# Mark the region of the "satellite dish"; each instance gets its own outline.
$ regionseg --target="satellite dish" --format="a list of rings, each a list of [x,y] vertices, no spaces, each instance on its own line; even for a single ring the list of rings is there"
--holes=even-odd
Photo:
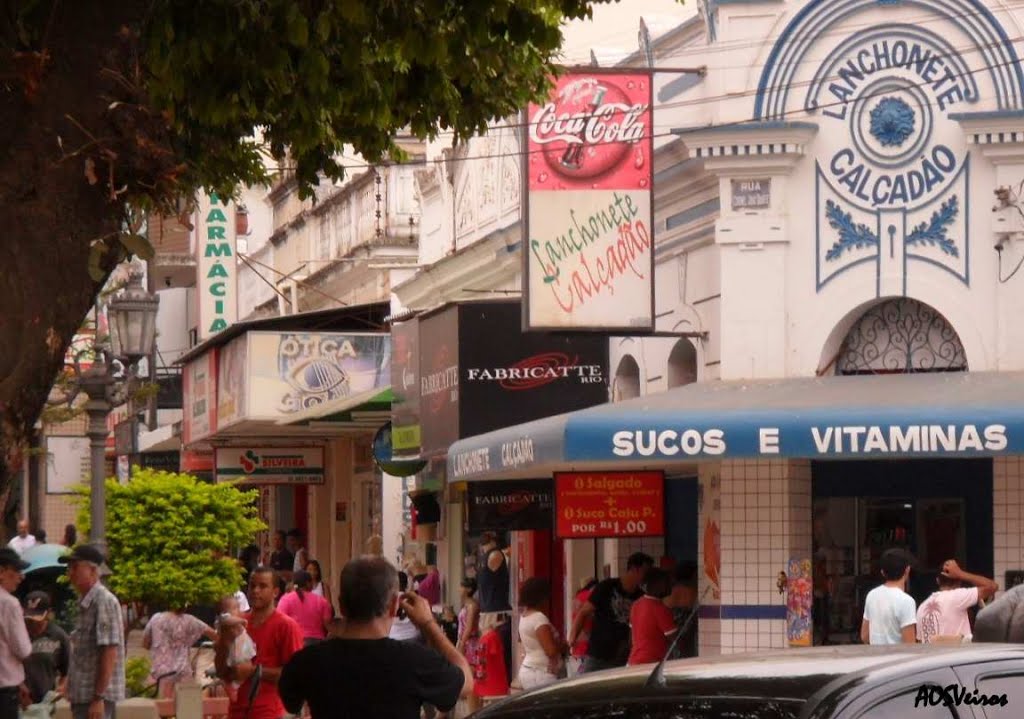
[[[426,460],[418,460],[394,459],[392,455],[393,451],[392,442],[392,424],[389,420],[377,431],[372,444],[372,451],[374,460],[379,469],[386,474],[397,477],[406,477],[411,476],[423,470],[427,464]]]

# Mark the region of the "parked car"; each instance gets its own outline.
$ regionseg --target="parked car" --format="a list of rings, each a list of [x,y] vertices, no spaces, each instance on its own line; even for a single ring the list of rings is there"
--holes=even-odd
[[[674,661],[664,665],[664,686],[645,686],[654,664],[600,672],[511,697],[475,713],[472,719],[1007,719],[1024,717],[1024,645],[994,644],[970,644],[964,645],[832,646]],[[993,703],[985,706],[978,704],[986,699]]]

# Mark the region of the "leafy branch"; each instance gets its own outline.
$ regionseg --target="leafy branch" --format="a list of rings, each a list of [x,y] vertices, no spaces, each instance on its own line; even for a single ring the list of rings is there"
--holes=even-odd
[[[855,224],[850,213],[843,212],[839,205],[830,199],[826,204],[826,217],[830,226],[839,233],[839,238],[826,253],[826,260],[830,261],[838,259],[846,251],[879,245],[879,237],[864,223]]]
[[[959,257],[959,251],[954,241],[947,236],[947,230],[959,213],[958,196],[954,195],[941,204],[939,209],[934,212],[927,223],[923,222],[916,226],[907,237],[905,241],[906,245],[925,244],[936,246],[943,252],[954,257]]]

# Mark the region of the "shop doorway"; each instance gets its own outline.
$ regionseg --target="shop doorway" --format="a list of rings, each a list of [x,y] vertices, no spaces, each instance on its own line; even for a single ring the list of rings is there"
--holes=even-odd
[[[945,559],[955,559],[970,572],[993,576],[992,463],[991,459],[812,462],[812,508],[815,643],[847,643],[857,641],[866,593],[880,583],[878,560],[883,551],[892,547],[905,548],[917,558],[919,570],[912,572],[908,590],[918,605],[934,591],[936,577]]]
[[[665,483],[665,553],[672,561],[672,566],[682,563],[696,568],[698,552],[698,481],[696,477],[668,477]]]

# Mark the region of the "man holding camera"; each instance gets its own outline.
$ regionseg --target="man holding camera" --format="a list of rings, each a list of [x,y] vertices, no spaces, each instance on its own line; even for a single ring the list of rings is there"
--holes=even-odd
[[[460,698],[471,695],[473,681],[469,664],[446,637],[434,618],[427,600],[413,593],[400,594],[397,570],[383,558],[370,557],[351,560],[342,570],[338,603],[346,620],[340,636],[306,648],[294,655],[282,671],[278,688],[285,707],[292,713],[298,713],[304,702],[309,704],[313,719],[341,716],[363,717],[372,715],[376,719],[418,719],[423,704],[430,704],[444,711],[451,710]],[[400,608],[422,633],[426,646],[413,642],[401,642],[388,638],[390,628]]]

